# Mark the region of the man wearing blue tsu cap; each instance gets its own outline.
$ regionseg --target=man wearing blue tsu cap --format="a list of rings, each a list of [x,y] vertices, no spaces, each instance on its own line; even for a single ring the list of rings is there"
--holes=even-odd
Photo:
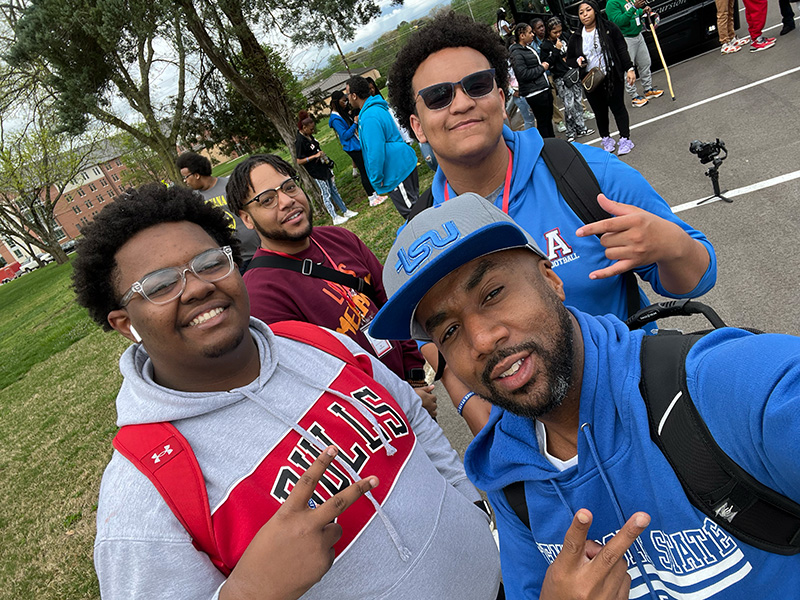
[[[794,597],[800,587],[800,555],[763,550],[734,536],[690,502],[671,465],[653,441],[640,388],[642,331],[632,332],[614,316],[594,317],[563,305],[563,284],[533,239],[501,211],[473,193],[422,212],[401,231],[385,262],[384,282],[390,298],[373,321],[370,333],[379,338],[433,341],[451,369],[464,384],[493,403],[490,419],[466,451],[465,466],[470,479],[487,493],[496,510],[504,585],[508,598],[677,599],[751,599],[772,588],[774,597]],[[795,505],[800,499],[800,444],[792,434],[800,428],[800,338],[722,328],[705,335],[690,348],[685,363],[687,389],[716,444],[748,473]],[[522,483],[527,525],[511,505],[504,488]],[[800,532],[786,531],[787,544],[800,552]]]

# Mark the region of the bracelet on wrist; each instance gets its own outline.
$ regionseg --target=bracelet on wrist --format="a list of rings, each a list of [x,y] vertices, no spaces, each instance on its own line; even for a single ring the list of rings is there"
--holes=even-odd
[[[474,392],[471,391],[464,395],[464,396],[459,403],[457,407],[457,411],[460,416],[463,416],[462,413],[464,407],[468,400],[475,395]]]

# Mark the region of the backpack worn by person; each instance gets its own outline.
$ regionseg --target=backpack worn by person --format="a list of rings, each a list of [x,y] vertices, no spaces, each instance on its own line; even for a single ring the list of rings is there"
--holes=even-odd
[[[121,426],[113,441],[113,446],[152,482],[173,513],[190,535],[196,549],[206,553],[217,568],[227,577],[235,565],[227,564],[218,548],[203,474],[190,445],[181,433],[170,422],[161,422]],[[333,335],[321,328],[306,322],[285,321],[269,325],[270,329],[278,336],[308,344],[338,358],[346,364],[367,375],[357,358]]]
[[[567,204],[586,225],[612,216],[601,208],[597,201],[597,197],[602,191],[596,178],[583,156],[573,144],[558,138],[544,138],[541,155],[555,181],[559,192]],[[637,279],[634,271],[627,271],[623,276],[626,289],[627,313],[629,317],[640,309],[641,303]],[[422,194],[412,208],[407,220],[411,220],[423,210],[434,205],[432,190],[428,189]]]
[[[674,470],[690,502],[718,525],[740,540],[762,550],[783,555],[800,554],[800,505],[761,483],[744,470],[718,446],[690,397],[686,380],[685,361],[691,347],[709,331],[686,334],[673,330],[660,330],[657,334],[644,336],[640,355],[641,367],[640,389],[647,409],[651,438],[662,452]],[[715,328],[724,327],[724,323],[712,309],[698,302],[685,299],[654,304],[639,311],[626,321],[631,330],[656,320],[677,315],[704,314]],[[516,482],[503,489],[507,501],[521,521],[530,529],[530,524],[523,482]]]
[[[583,156],[573,144],[558,138],[544,138],[541,155],[554,179],[559,192],[567,204],[582,221],[587,224],[610,218],[610,214],[600,207],[597,198],[602,191],[596,178]],[[640,292],[635,273],[631,270],[622,274],[626,291],[627,314],[630,318],[641,308]],[[432,192],[430,188],[421,195],[409,214],[407,220],[411,220],[422,211],[432,206],[434,201]],[[438,381],[443,375],[445,364],[444,358],[439,352],[438,365],[434,380]]]

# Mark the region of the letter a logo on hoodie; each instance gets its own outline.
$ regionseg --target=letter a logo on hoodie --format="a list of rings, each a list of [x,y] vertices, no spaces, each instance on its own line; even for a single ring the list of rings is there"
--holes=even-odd
[[[563,238],[558,227],[544,233],[544,238],[545,236],[548,260],[552,261],[558,258],[562,258],[573,253],[573,249]]]

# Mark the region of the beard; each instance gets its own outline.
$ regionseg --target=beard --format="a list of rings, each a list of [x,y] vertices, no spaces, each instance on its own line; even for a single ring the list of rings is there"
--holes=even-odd
[[[284,230],[276,228],[275,230],[268,230],[261,225],[256,219],[252,219],[255,230],[265,238],[276,241],[302,241],[312,234],[313,227],[312,223],[313,219],[313,209],[309,201],[308,210],[308,226],[303,230],[293,234],[288,233]]]
[[[535,419],[545,415],[560,406],[568,391],[572,377],[574,354],[573,330],[568,311],[558,299],[554,297],[553,308],[558,314],[558,327],[551,339],[550,350],[533,341],[524,342],[516,346],[499,350],[489,359],[481,376],[481,381],[489,392],[486,399],[494,405],[519,416]],[[509,356],[524,351],[536,355],[541,360],[543,367],[543,375],[530,380],[523,386],[506,395],[497,388],[491,379],[491,373],[498,363]],[[541,377],[546,379],[545,390],[533,390],[534,386]]]

